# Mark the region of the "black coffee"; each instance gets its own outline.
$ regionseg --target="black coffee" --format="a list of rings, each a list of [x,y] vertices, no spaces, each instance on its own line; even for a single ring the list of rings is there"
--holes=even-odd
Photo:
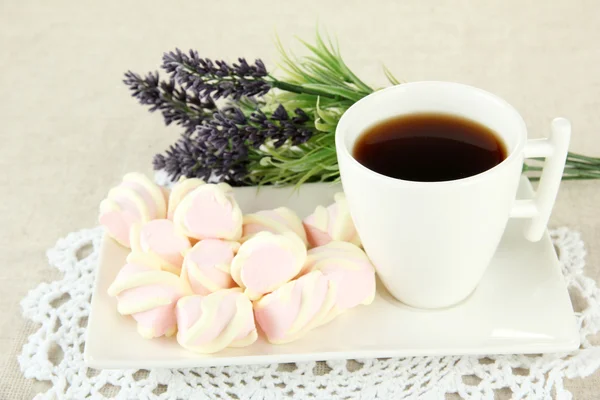
[[[354,157],[364,166],[383,175],[404,180],[430,182],[455,180],[479,174],[495,166],[504,160],[507,154],[504,144],[492,130],[474,121],[448,114],[420,113],[396,117],[382,122],[367,129],[358,139],[353,150]]]

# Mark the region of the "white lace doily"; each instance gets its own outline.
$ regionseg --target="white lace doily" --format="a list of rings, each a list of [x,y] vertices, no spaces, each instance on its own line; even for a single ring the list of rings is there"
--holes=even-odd
[[[466,399],[494,399],[494,391],[504,388],[510,390],[514,399],[570,399],[571,395],[563,385],[564,378],[586,377],[600,366],[600,347],[592,344],[587,338],[600,330],[600,291],[593,280],[583,274],[585,249],[578,233],[563,228],[552,231],[552,238],[558,250],[563,272],[571,293],[585,300],[588,304],[577,316],[581,337],[581,349],[568,354],[444,357],[421,357],[289,364],[180,369],[130,370],[96,370],[85,367],[83,359],[84,338],[101,238],[101,227],[69,234],[48,251],[49,262],[65,274],[62,279],[49,283],[42,283],[25,297],[21,304],[26,317],[41,325],[24,346],[18,361],[26,378],[50,381],[53,387],[35,399],[90,399],[103,398],[137,399],[274,399],[286,397],[324,399],[445,399],[447,393],[455,393]],[[84,250],[91,245],[90,254],[85,257]]]

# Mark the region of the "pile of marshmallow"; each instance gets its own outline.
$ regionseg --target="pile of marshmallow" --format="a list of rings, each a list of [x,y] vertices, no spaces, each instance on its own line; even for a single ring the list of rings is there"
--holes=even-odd
[[[292,210],[284,207],[243,215],[233,195],[232,188],[225,184],[207,184],[199,179],[185,179],[178,182],[170,192],[154,183],[141,173],[126,174],[121,183],[110,191],[100,206],[100,222],[112,238],[131,250],[126,262],[109,288],[108,295],[116,297],[119,314],[132,316],[137,323],[138,332],[145,338],[175,335],[179,344],[189,350],[201,353],[213,353],[228,347],[245,347],[257,341],[257,324],[269,342],[279,344],[294,341],[313,329],[330,321],[345,311],[361,304],[371,304],[375,294],[375,275],[373,266],[362,249],[343,194],[335,195],[335,203],[326,208],[319,205],[314,213],[302,221]]]

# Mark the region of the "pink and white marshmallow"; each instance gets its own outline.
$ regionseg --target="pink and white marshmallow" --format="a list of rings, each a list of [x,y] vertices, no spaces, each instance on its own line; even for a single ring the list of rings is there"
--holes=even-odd
[[[137,223],[133,224],[130,230],[130,243],[132,251],[151,254],[161,261],[164,270],[174,273],[179,275],[185,254],[191,247],[190,241],[187,237],[177,230],[172,221],[167,219],[158,219],[143,223]]]
[[[371,304],[375,297],[376,289],[375,269],[364,251],[358,247],[348,242],[329,242],[328,244],[309,250],[306,263],[304,267],[304,271],[320,271],[336,285],[336,293],[334,305],[326,318],[329,321],[345,311],[361,304],[366,305]]]
[[[231,267],[231,275],[233,279],[241,288],[245,289],[245,294],[252,300],[256,300],[266,293],[270,293],[297,276],[305,263],[307,252],[305,245],[297,235],[291,232],[278,235],[267,232],[260,232],[242,244],[232,262]]]
[[[137,222],[146,222],[154,219],[166,217],[167,209],[165,194],[161,188],[141,173],[128,173],[123,178],[122,182],[116,187],[110,190],[106,199],[101,202],[99,220],[100,224],[104,226],[110,236],[125,247],[130,247],[130,227]]]
[[[232,288],[236,286],[231,276],[230,271],[231,264],[235,254],[240,247],[239,243],[230,241],[225,241],[217,239],[206,239],[195,244],[192,248],[185,256],[181,273],[181,277],[190,287],[194,294],[207,295],[222,289]]]
[[[177,275],[161,270],[161,262],[146,254],[130,253],[125,266],[121,269],[108,290],[109,295],[117,298],[118,305],[117,310],[121,315],[131,315],[137,322],[137,330],[143,338],[151,338],[163,336],[172,336],[177,330],[175,311],[175,305],[180,298],[190,294],[186,289],[181,280]]]
[[[205,184],[197,187],[186,195],[176,208],[173,220],[178,229],[187,236],[199,240],[208,239],[239,240],[242,235],[242,213],[234,197],[230,186],[225,184]]]
[[[335,302],[335,287],[325,275],[319,271],[313,271],[284,285],[275,291],[266,295],[254,303],[254,312],[257,323],[265,334],[269,342],[275,344],[289,343],[300,338],[309,331],[325,323],[328,315]]]
[[[332,241],[343,241],[352,243],[360,247],[361,242],[350,214],[346,199],[344,194],[340,192],[335,195],[335,202],[326,208],[322,206],[317,206],[314,213],[304,219],[303,222],[306,232],[308,242],[311,247],[316,247],[324,245]]]
[[[167,218],[172,220],[176,209],[183,199],[192,191],[205,183],[202,179],[196,178],[189,178],[181,177],[179,181],[174,185],[171,191],[169,196],[168,205]]]
[[[255,234],[264,231],[276,234],[281,234],[287,232],[294,232],[306,245],[307,241],[306,234],[301,220],[291,209],[284,207],[280,207],[272,210],[265,210],[250,214],[244,215],[243,220],[243,230],[242,241],[247,240]]]
[[[179,300],[176,307],[177,322],[178,326],[177,340],[181,346],[191,351],[204,354],[217,352],[227,347],[245,347],[255,342],[258,336],[255,324],[251,302],[238,287],[215,292],[206,296],[196,295],[184,297]]]

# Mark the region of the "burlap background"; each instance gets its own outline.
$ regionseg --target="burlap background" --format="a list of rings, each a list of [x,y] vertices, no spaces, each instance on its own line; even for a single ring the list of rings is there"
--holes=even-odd
[[[292,45],[294,34],[310,40],[318,22],[337,35],[348,64],[367,81],[383,84],[382,61],[402,80],[451,80],[478,86],[503,96],[522,112],[533,136],[544,135],[553,116],[570,117],[574,128],[572,150],[600,157],[600,2],[594,0],[510,1],[346,1],[254,2],[177,1],[165,2],[104,0],[100,2],[66,1],[0,1],[0,185],[5,197],[0,203],[0,366],[0,399],[30,399],[45,385],[23,379],[15,358],[34,325],[21,319],[19,301],[36,284],[56,278],[54,270],[46,265],[44,251],[68,232],[95,225],[98,203],[124,172],[135,170],[150,172],[150,158],[177,138],[178,129],[163,127],[160,115],[150,115],[130,98],[121,80],[126,69],[142,72],[157,69],[163,50],[197,48],[202,55],[218,58],[261,57],[272,70],[277,57],[272,38],[277,31],[285,45]],[[588,246],[588,274],[600,279],[600,182],[564,182],[552,220],[552,226],[567,225],[581,231]],[[600,390],[600,372],[590,377],[567,382],[576,399],[592,399]]]

